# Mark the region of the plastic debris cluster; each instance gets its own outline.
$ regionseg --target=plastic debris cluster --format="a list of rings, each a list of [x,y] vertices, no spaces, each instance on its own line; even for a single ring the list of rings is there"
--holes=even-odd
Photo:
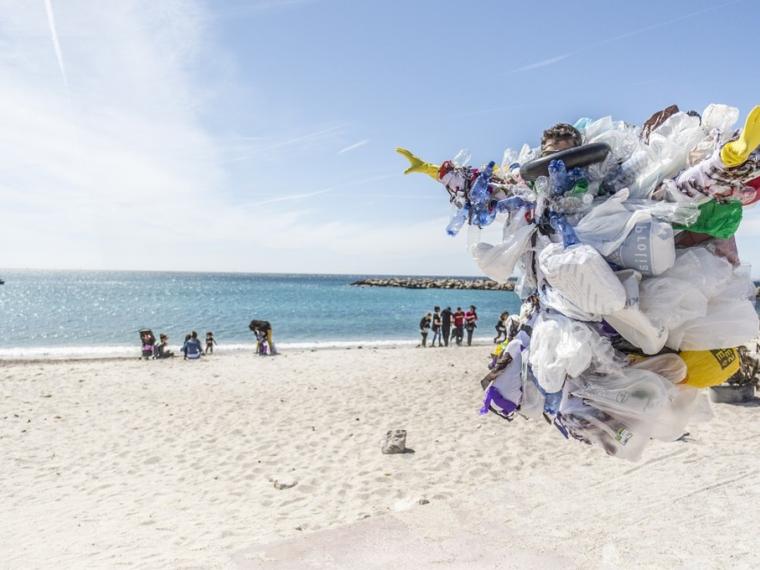
[[[711,417],[704,388],[722,383],[739,370],[738,347],[756,337],[759,325],[753,302],[756,293],[747,267],[741,266],[734,238],[745,208],[760,198],[760,106],[751,111],[742,130],[734,130],[740,113],[734,107],[712,104],[701,113],[680,111],[674,105],[653,115],[642,127],[610,119],[581,119],[573,125],[558,125],[545,132],[541,147],[505,151],[502,163],[473,168],[464,152],[440,165],[426,163],[405,149],[396,149],[411,162],[406,172],[424,172],[444,185],[456,211],[446,230],[452,236],[468,225],[468,248],[483,273],[501,283],[518,273],[516,292],[525,301],[504,343],[497,345],[482,385],[485,391],[482,413],[493,413],[510,421],[517,416],[547,419],[564,437],[602,446],[611,455],[635,461],[651,439],[671,441],[682,436],[688,423]],[[500,244],[483,241],[480,229],[495,223],[504,226]]]

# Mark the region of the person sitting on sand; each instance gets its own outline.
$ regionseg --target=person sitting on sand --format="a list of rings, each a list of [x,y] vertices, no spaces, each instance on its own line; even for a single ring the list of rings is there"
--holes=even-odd
[[[183,352],[185,355],[185,359],[199,359],[202,354],[202,348],[201,343],[197,336],[197,331],[192,331],[189,339],[185,343],[183,347]]]
[[[428,333],[431,327],[432,315],[431,313],[427,313],[427,314],[423,316],[419,323],[421,338],[421,344],[417,347],[426,347]]]
[[[206,333],[206,340],[205,338],[206,344],[205,352],[206,354],[210,353],[213,353],[213,348],[215,344],[217,344],[214,338],[213,334],[214,333],[210,331]]]
[[[168,335],[161,333],[159,337],[160,342],[155,349],[155,358],[160,359],[169,358],[174,356],[174,353],[168,349]]]

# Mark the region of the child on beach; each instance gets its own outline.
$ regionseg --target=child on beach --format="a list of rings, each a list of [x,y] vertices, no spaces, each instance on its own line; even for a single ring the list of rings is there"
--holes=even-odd
[[[216,343],[217,344],[214,338],[213,334],[214,333],[210,331],[206,333],[206,345],[205,352],[206,354],[211,353],[213,353],[213,347]]]

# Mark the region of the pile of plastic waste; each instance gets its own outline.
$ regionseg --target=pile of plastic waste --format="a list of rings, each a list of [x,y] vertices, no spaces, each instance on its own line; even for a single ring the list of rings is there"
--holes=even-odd
[[[734,237],[746,207],[760,200],[760,106],[751,111],[742,130],[734,130],[740,112],[731,106],[712,104],[701,113],[681,112],[675,105],[656,113],[641,127],[606,118],[556,125],[544,132],[540,147],[505,151],[502,163],[473,168],[464,152],[439,165],[424,162],[406,149],[396,149],[411,162],[406,172],[424,172],[444,186],[456,211],[446,231],[454,236],[467,224],[469,250],[483,273],[501,283],[519,274],[515,291],[524,301],[520,316],[505,342],[493,352],[488,374],[481,383],[485,391],[483,410],[511,420],[517,416],[546,419],[566,437],[601,446],[611,455],[636,461],[651,438],[671,441],[683,436],[687,423],[710,418],[710,406],[704,388],[723,383],[740,369],[737,347],[757,337],[759,322],[754,306],[755,289],[746,266],[741,266]],[[483,242],[480,229],[495,223],[504,225],[501,243]]]

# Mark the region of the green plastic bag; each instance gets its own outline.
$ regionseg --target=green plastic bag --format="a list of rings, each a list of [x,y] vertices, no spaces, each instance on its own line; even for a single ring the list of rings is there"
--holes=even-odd
[[[722,203],[712,200],[699,206],[700,214],[696,222],[690,226],[674,225],[674,229],[686,229],[692,232],[707,234],[720,239],[727,239],[734,235],[738,228],[742,219],[743,211],[741,202],[737,201],[733,201]]]

